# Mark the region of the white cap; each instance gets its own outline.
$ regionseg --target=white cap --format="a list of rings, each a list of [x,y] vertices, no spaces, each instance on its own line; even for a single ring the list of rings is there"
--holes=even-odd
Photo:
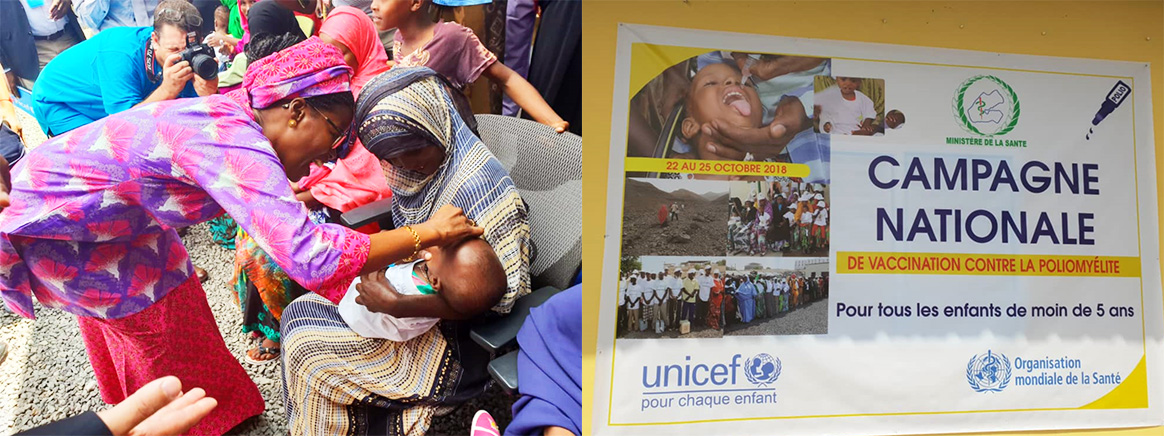
[[[814,197],[813,198],[817,200],[823,200],[824,197],[823,196],[821,193],[816,193]]]
[[[817,206],[824,207],[826,207],[826,203],[822,200],[820,201],[818,201]]]

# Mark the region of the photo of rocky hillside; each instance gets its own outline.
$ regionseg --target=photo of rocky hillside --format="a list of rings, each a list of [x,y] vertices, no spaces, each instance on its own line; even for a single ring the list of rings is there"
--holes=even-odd
[[[622,256],[665,255],[723,256],[727,251],[726,224],[728,217],[728,181],[707,181],[627,178],[626,182],[622,239]]]

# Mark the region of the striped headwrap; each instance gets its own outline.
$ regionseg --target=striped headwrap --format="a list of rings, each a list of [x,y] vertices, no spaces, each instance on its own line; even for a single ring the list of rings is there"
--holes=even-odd
[[[421,173],[385,165],[384,170],[393,194],[393,220],[397,227],[418,224],[425,221],[443,205],[451,204],[462,208],[466,216],[485,229],[484,238],[493,248],[506,271],[507,291],[493,310],[507,314],[517,298],[529,293],[529,227],[526,207],[507,172],[466,123],[472,113],[458,110],[459,105],[446,82],[427,67],[395,68],[374,78],[363,89],[357,104],[355,119],[360,140],[368,150],[383,160],[427,146],[443,147],[445,158],[433,175],[426,176]]]

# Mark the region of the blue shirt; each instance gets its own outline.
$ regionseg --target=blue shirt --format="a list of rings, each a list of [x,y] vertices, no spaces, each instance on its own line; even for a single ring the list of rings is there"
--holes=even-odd
[[[80,0],[75,2],[74,9],[81,22],[91,29],[102,31],[115,27],[126,26],[153,26],[153,15],[159,3],[159,0]]]
[[[45,66],[34,86],[33,97],[36,118],[43,127],[50,128],[54,134],[61,134],[112,114],[127,110],[144,100],[160,86],[162,68],[152,56],[148,61],[157,75],[152,78],[147,69],[146,51],[153,31],[153,27],[120,27],[107,30],[64,51]],[[179,97],[197,97],[192,81],[180,92]]]

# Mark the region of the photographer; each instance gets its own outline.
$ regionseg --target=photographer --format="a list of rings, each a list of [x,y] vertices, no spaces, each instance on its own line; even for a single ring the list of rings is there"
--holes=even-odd
[[[186,0],[164,0],[157,6],[153,27],[118,27],[103,31],[92,38],[65,51],[45,67],[33,88],[33,106],[36,118],[47,135],[53,136],[62,134],[97,120],[142,104],[181,98],[215,94],[218,90],[217,65],[207,65],[206,61],[213,63],[213,51],[206,57],[203,50],[193,56],[187,42],[201,42],[197,33],[202,23],[198,10]]]

